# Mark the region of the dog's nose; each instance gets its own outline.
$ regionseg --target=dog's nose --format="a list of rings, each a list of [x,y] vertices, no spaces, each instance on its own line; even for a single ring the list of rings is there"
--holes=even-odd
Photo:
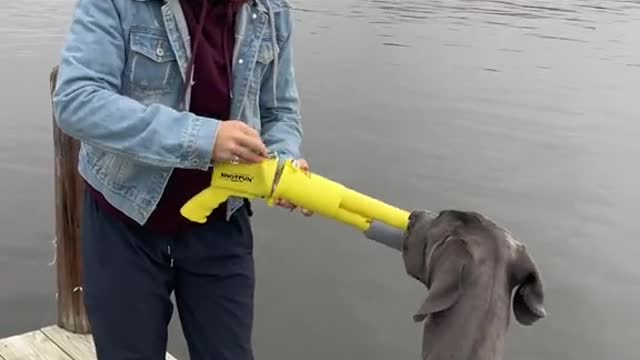
[[[411,230],[414,227],[415,223],[419,217],[419,211],[417,210],[415,210],[411,212],[409,216],[409,220],[407,230]]]
[[[410,217],[409,218],[414,221],[420,219],[425,213],[425,211],[423,210],[419,210],[415,209],[410,213]]]
[[[415,226],[418,222],[431,222],[434,218],[433,214],[431,212],[424,210],[414,210],[410,213],[409,218],[409,220],[407,228],[408,231],[411,231]]]

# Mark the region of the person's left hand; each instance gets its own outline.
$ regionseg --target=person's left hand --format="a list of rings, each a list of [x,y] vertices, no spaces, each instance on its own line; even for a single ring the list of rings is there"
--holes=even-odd
[[[276,199],[275,204],[279,206],[290,210],[291,211],[295,210],[297,207],[296,205],[282,199]],[[295,161],[295,163],[298,167],[304,171],[309,171],[309,166],[305,159],[299,159]],[[313,215],[313,212],[309,210],[305,209],[301,209],[301,211],[303,215],[308,217]]]

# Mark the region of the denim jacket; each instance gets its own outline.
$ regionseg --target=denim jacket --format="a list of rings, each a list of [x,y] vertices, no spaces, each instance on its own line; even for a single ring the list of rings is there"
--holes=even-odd
[[[81,176],[105,196],[111,204],[139,223],[144,224],[160,199],[166,184],[174,168],[208,169],[220,120],[197,116],[189,112],[189,90],[193,80],[186,75],[190,56],[190,39],[185,19],[178,0],[78,0],[63,51],[53,101],[55,116],[60,129],[81,142],[78,169]],[[281,158],[300,158],[302,131],[300,122],[299,99],[293,65],[291,5],[285,0],[252,0],[240,8],[236,19],[231,114],[231,118],[243,121],[259,132],[267,148]],[[232,198],[229,202],[227,218],[242,205],[242,199]]]

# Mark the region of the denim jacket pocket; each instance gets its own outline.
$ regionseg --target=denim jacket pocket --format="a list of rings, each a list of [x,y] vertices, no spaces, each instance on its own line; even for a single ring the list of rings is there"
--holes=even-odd
[[[110,168],[113,161],[114,155],[103,150],[97,149],[83,143],[81,151],[84,155],[87,163],[94,172],[97,178],[106,183],[109,175]]]
[[[264,36],[259,48],[258,51],[257,62],[267,65],[274,59],[274,53],[272,43],[270,40],[270,33]]]
[[[274,59],[274,54],[273,47],[271,42],[266,35],[261,42],[258,51],[252,77],[251,85],[249,89],[250,93],[257,94],[267,70],[270,69],[270,65]]]
[[[130,31],[129,54],[125,74],[129,84],[135,88],[143,91],[158,92],[171,92],[177,86],[176,82],[180,81],[180,75],[175,53],[174,53],[168,38],[164,30],[141,27],[132,27]]]
[[[99,149],[89,146],[84,145],[83,149],[86,161],[96,176],[96,178],[112,191],[127,197],[130,199],[135,199],[135,190],[131,183],[132,173],[134,170],[132,161],[118,155]]]

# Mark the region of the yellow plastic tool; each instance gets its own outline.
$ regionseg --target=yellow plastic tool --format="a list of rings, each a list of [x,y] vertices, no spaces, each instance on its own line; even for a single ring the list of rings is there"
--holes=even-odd
[[[317,214],[333,219],[356,228],[366,233],[374,223],[385,224],[385,231],[389,233],[389,227],[396,229],[394,241],[398,241],[397,237],[405,230],[408,224],[409,212],[390,205],[350,189],[339,183],[312,172],[305,171],[297,167],[293,160],[282,161],[273,157],[256,164],[241,164],[221,163],[215,165],[210,186],[189,200],[181,209],[181,214],[189,220],[203,224],[215,208],[232,196],[250,199],[262,198],[272,207],[276,199],[284,199],[298,206],[312,211]],[[379,237],[384,235],[374,234]]]

